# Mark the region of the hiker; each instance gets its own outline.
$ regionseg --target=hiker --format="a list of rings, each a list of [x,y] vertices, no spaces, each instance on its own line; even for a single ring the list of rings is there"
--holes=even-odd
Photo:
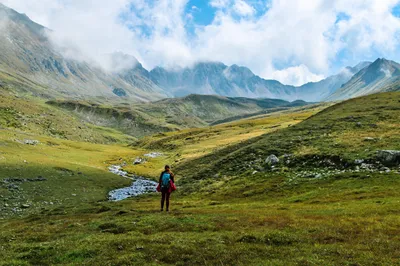
[[[161,211],[163,211],[164,207],[164,203],[166,200],[166,210],[168,213],[169,209],[169,201],[171,192],[175,190],[176,188],[174,184],[174,175],[171,171],[169,166],[167,164],[164,171],[160,175],[158,191],[162,193],[161,202]]]

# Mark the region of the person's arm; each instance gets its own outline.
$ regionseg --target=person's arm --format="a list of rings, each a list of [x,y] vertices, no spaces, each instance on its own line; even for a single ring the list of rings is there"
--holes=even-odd
[[[171,179],[173,183],[175,183],[174,179],[174,175],[171,171]]]

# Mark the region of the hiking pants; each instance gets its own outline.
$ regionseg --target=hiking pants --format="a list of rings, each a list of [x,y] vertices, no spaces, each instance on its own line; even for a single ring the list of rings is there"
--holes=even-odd
[[[166,200],[166,209],[168,212],[169,208],[169,204],[170,194],[172,194],[167,191],[162,191],[161,206],[161,211],[164,207],[164,203]]]

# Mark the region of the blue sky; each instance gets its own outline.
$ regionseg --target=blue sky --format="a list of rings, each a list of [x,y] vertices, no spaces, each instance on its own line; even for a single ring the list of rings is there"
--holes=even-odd
[[[74,0],[0,0],[0,1],[52,29],[56,32],[54,40],[65,46],[72,44],[80,48],[84,54],[96,59],[101,54],[117,51],[121,51],[135,56],[149,69],[159,65],[167,67],[181,67],[190,66],[199,61],[220,61],[226,64],[236,64],[245,66],[264,78],[275,79],[287,84],[299,85],[306,82],[318,80],[340,71],[343,67],[367,60],[372,61],[379,57],[400,61],[400,0],[222,0]]]

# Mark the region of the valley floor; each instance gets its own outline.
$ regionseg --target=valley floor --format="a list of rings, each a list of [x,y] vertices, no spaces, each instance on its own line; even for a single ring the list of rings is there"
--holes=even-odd
[[[349,177],[343,176],[322,182],[306,182],[297,186],[283,185],[279,175],[267,181],[261,177],[252,177],[251,182],[240,189],[232,185],[224,186],[212,191],[205,191],[191,196],[173,195],[172,213],[159,213],[158,196],[150,196],[116,203],[98,202],[84,208],[64,207],[48,210],[20,219],[11,219],[0,222],[2,265],[51,265],[55,264],[78,265],[161,265],[165,264],[184,265],[398,265],[400,256],[400,215],[398,206],[400,197],[400,180],[398,176],[389,174],[364,179],[362,175]],[[231,180],[236,184],[250,180]],[[388,183],[387,187],[380,186],[382,182]],[[255,195],[247,195],[250,189]],[[390,187],[390,192],[384,191]]]
[[[397,119],[396,102],[400,94],[388,94],[378,99],[389,108],[380,108],[380,121],[376,127],[361,128],[373,122],[361,119],[370,119],[375,110],[354,117],[363,123],[361,127],[351,117],[350,122],[342,117],[355,112],[352,105],[338,105],[321,112],[326,106],[303,107],[207,128],[157,134],[138,141],[103,128],[91,128],[87,136],[74,135],[74,131],[68,131],[69,140],[43,133],[41,125],[34,127],[35,131],[27,131],[10,125],[0,130],[0,265],[400,265],[400,175],[397,168],[382,170],[361,169],[358,165],[314,166],[306,164],[311,157],[323,156],[326,149],[333,155],[343,153],[343,160],[352,160],[358,156],[368,156],[377,149],[387,148],[400,149],[398,139],[393,133]],[[159,194],[150,194],[117,202],[107,201],[107,195],[110,190],[129,185],[132,181],[108,172],[109,165],[122,165],[124,170],[156,180],[165,163],[171,164],[177,171],[178,191],[172,194],[171,213],[159,212]],[[276,168],[259,168],[258,163],[265,164],[265,157],[260,161],[251,158],[275,151],[281,160],[286,158],[286,151],[293,153],[295,165],[283,163]],[[96,144],[82,141],[92,136],[99,136],[102,141],[110,137],[126,141],[126,144]],[[151,152],[161,152],[160,156],[154,158],[143,156]],[[364,142],[367,133],[380,140]],[[371,151],[362,146],[357,150],[356,142],[361,138],[362,145],[367,145]],[[146,159],[145,163],[133,164],[137,158]],[[371,96],[360,101],[379,101]],[[7,110],[5,121],[13,121]],[[320,131],[324,133],[325,139],[318,138]],[[335,124],[337,130],[324,124]]]

